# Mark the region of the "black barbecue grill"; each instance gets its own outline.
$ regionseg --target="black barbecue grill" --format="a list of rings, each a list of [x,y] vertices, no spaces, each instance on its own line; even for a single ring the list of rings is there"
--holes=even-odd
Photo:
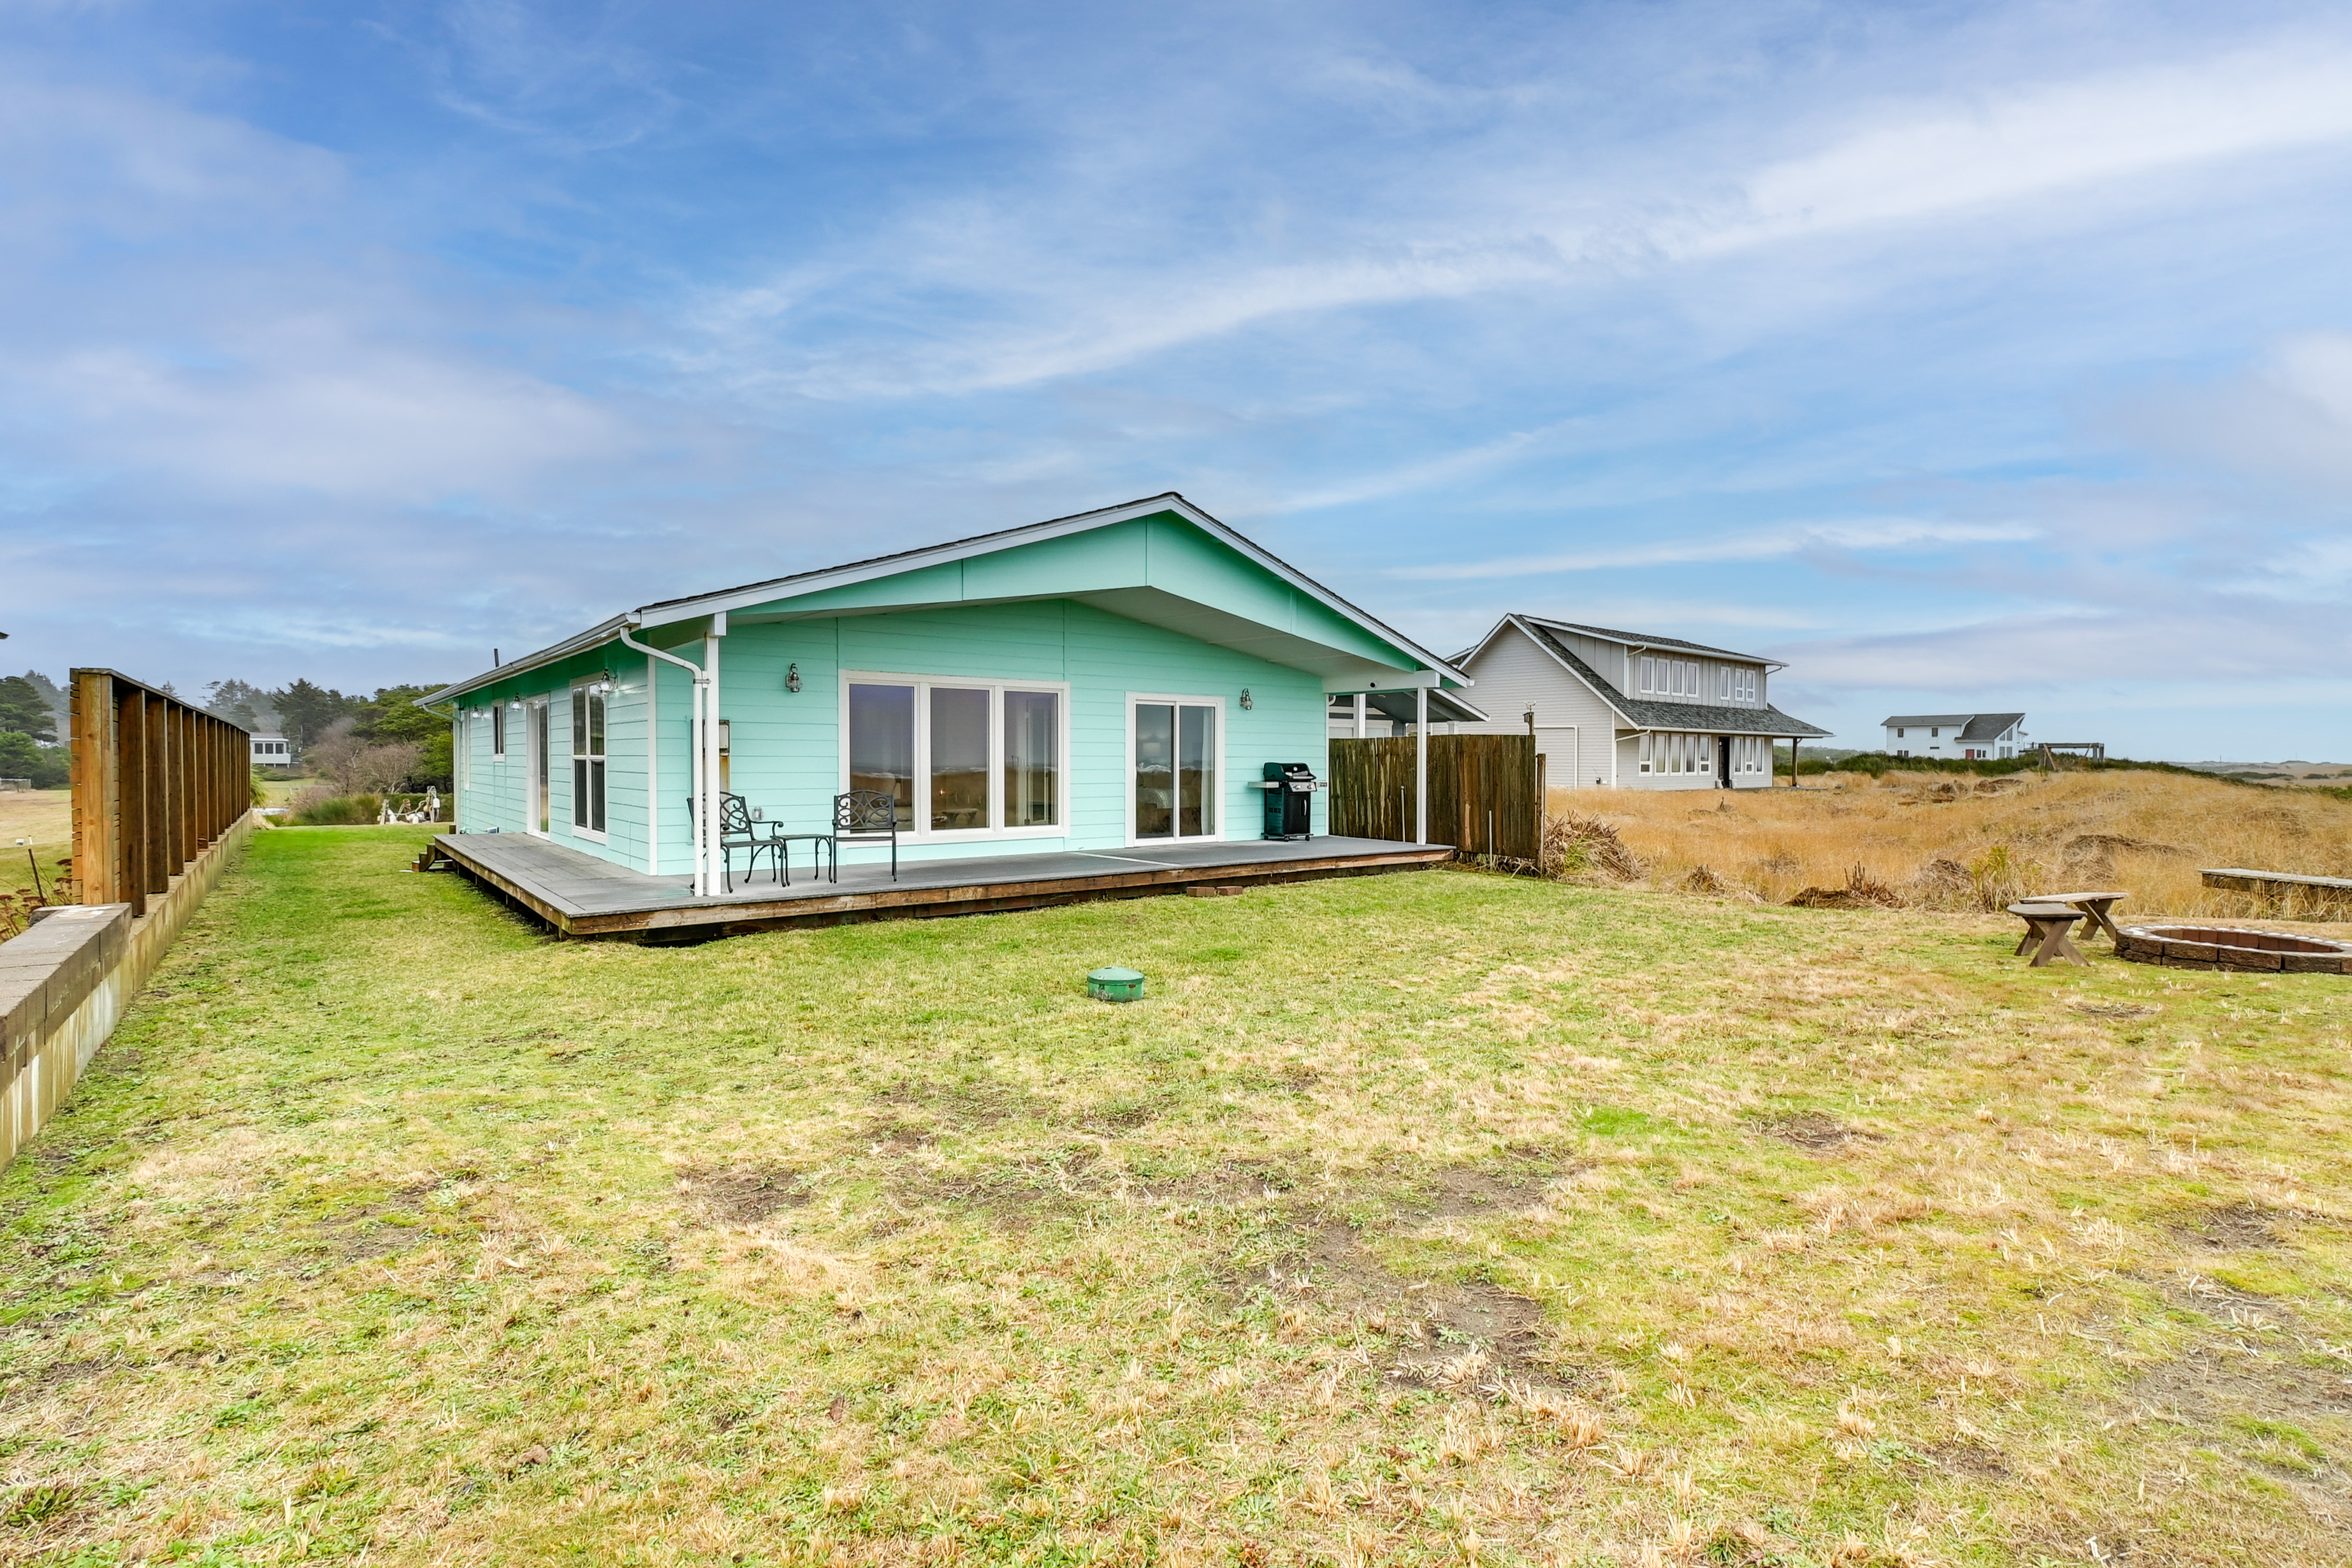
[[[1303,763],[1267,763],[1263,765],[1263,780],[1258,786],[1265,791],[1264,838],[1271,840],[1304,840],[1311,837],[1311,804],[1314,792],[1321,786],[1309,767]]]

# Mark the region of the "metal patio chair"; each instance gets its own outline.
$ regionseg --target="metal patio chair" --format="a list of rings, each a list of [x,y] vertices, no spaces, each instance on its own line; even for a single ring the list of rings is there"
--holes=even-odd
[[[854,790],[835,795],[833,825],[833,878],[838,881],[838,846],[843,842],[877,842],[887,839],[890,847],[890,874],[893,880],[897,878],[898,803],[891,794],[876,790]]]
[[[721,795],[719,847],[721,856],[725,890],[732,892],[732,857],[738,851],[747,852],[747,882],[755,871],[761,854],[769,853],[779,884],[788,884],[788,874],[782,867],[782,848],[772,831],[761,832],[768,825],[754,820],[743,796],[730,793]],[[693,795],[687,797],[690,821],[697,811]]]

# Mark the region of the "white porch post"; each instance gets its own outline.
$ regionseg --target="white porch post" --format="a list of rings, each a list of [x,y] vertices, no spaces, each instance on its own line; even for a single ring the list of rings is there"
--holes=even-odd
[[[1427,828],[1427,793],[1428,687],[1423,684],[1415,687],[1415,822],[1416,844],[1425,845],[1429,842]]]
[[[1367,693],[1358,692],[1353,699],[1354,738],[1358,740],[1366,739],[1368,731],[1368,697]]]
[[[698,891],[704,896],[715,895],[724,888],[719,871],[720,809],[723,790],[720,773],[720,723],[719,644],[726,633],[725,611],[714,613],[704,639],[703,680],[703,757],[700,781],[701,801],[697,821],[701,841],[698,876]]]
[[[646,684],[645,730],[646,760],[647,846],[647,875],[659,876],[661,867],[659,771],[658,767],[659,734],[657,717],[658,661],[650,653],[646,657]]]

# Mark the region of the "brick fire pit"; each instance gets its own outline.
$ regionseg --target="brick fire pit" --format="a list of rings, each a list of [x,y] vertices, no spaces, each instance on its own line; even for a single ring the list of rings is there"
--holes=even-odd
[[[2123,927],[2116,949],[2117,956],[2131,962],[2198,969],[2297,973],[2311,973],[2352,974],[2352,942],[2231,927],[2191,925],[2134,926]]]

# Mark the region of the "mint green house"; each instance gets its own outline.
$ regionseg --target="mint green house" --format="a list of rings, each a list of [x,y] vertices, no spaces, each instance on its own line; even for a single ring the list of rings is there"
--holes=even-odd
[[[719,877],[696,830],[723,791],[784,831],[823,831],[841,793],[879,789],[896,801],[901,861],[1260,837],[1263,764],[1303,763],[1325,775],[1328,703],[1335,693],[1406,693],[1445,718],[1475,711],[1444,692],[1469,684],[1460,672],[1173,494],[839,567],[646,605],[436,693],[455,721],[458,832],[530,835],[650,876],[692,875],[696,893],[716,892]],[[843,865],[880,860],[886,847],[845,848]],[[1312,830],[1326,830],[1319,794]]]

